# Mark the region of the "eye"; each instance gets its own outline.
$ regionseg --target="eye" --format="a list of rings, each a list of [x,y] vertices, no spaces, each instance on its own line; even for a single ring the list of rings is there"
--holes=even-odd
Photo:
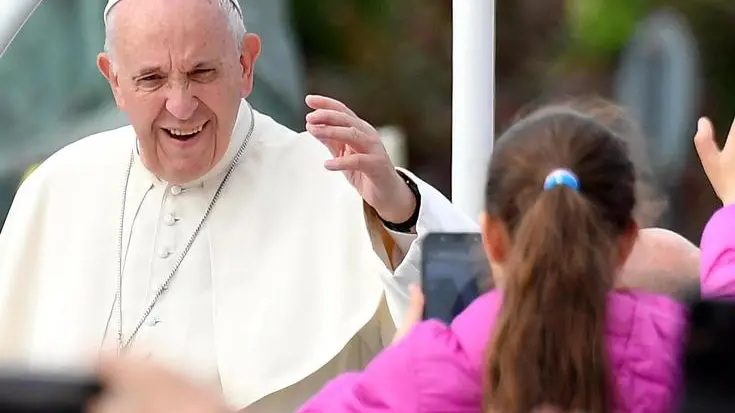
[[[144,87],[154,87],[161,83],[163,76],[156,74],[149,74],[151,75],[146,75],[139,77],[135,82]]]
[[[215,70],[210,68],[211,69],[196,69],[191,72],[190,71],[190,76],[199,81],[205,81],[210,80],[215,76],[216,72]]]

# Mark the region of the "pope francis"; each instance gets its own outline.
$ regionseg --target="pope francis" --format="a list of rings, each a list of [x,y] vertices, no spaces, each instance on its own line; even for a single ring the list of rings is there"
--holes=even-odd
[[[293,132],[252,108],[246,100],[253,86],[253,69],[260,50],[260,38],[245,31],[243,12],[236,0],[110,0],[105,11],[106,45],[96,64],[110,85],[117,104],[132,125],[90,136],[58,151],[34,171],[20,187],[0,236],[0,357],[32,367],[58,367],[93,362],[98,353],[109,350],[160,360],[221,391],[232,405],[255,413],[293,410],[340,371],[360,368],[390,340],[408,302],[408,286],[418,279],[420,238],[428,231],[476,231],[474,223],[461,215],[438,192],[409,173],[393,167],[375,129],[338,101],[319,96],[307,97],[306,133]]]

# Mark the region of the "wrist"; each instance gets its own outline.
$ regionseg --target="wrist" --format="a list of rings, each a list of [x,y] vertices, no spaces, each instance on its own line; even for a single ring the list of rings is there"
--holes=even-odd
[[[388,229],[399,232],[410,232],[417,222],[420,209],[421,200],[421,196],[417,186],[405,173],[396,170],[396,189],[389,191],[393,195],[385,208],[375,208],[376,212],[383,223]]]

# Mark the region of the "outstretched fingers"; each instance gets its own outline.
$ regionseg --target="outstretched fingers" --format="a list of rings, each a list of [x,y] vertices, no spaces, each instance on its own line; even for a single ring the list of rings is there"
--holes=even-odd
[[[714,129],[711,122],[708,118],[704,117],[699,119],[697,132],[694,138],[695,147],[706,174],[711,177],[715,170],[717,163],[719,162],[720,150],[714,137]],[[731,134],[734,132],[731,128]]]
[[[368,152],[372,143],[368,136],[358,129],[354,127],[319,125],[315,125],[307,124],[307,131],[325,144],[336,143],[349,146],[360,152]]]
[[[337,111],[342,112],[354,117],[358,116],[343,103],[335,99],[320,95],[308,95],[305,100],[305,102],[309,108],[316,110],[319,109],[328,109]]]

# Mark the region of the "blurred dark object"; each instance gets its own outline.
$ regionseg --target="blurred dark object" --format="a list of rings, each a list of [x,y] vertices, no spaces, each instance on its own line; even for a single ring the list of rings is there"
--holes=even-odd
[[[684,366],[684,386],[679,413],[693,413],[697,412],[718,413],[731,412],[735,410],[735,353],[735,301],[697,301],[691,307],[689,332],[683,360]]]
[[[10,371],[0,372],[0,413],[85,413],[92,401],[101,394],[102,388],[97,380],[90,377],[55,374],[32,374],[24,372]]]

